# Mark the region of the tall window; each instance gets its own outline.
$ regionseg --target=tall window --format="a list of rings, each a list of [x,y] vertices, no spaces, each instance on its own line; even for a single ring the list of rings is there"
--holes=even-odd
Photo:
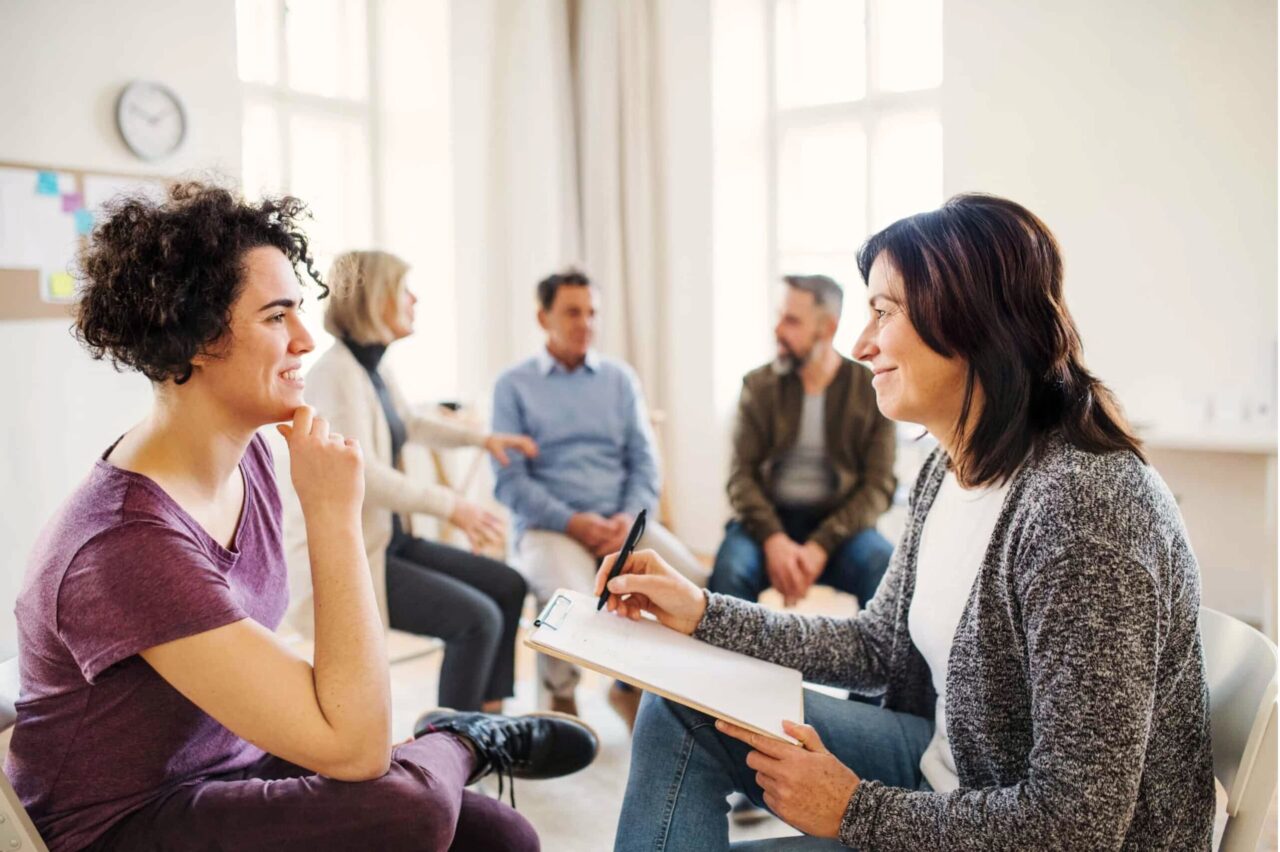
[[[772,184],[774,217],[772,255],[775,277],[795,273],[828,273],[849,290],[835,345],[846,355],[866,321],[867,311],[854,254],[866,236],[903,216],[938,206],[942,200],[942,133],[939,92],[942,80],[942,0],[772,0]]]
[[[237,0],[238,66],[243,89],[242,170],[244,192],[250,197],[285,192],[299,197],[309,205],[314,218],[306,227],[322,274],[336,254],[344,249],[371,246],[377,236],[374,143],[376,138],[375,77],[371,70],[373,19],[372,0]],[[313,302],[303,318],[319,344],[329,338],[320,328],[321,313]]]

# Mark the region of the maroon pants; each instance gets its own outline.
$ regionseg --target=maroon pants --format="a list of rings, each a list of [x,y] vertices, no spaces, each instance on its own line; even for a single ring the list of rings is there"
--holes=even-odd
[[[451,734],[435,733],[395,748],[389,771],[378,779],[358,783],[331,780],[269,755],[244,771],[187,785],[125,817],[89,848],[95,852],[184,852],[234,850],[238,852],[316,852],[363,849],[433,852],[479,850],[534,852],[540,848],[535,829],[522,815],[500,801],[463,789],[474,762],[470,750]]]

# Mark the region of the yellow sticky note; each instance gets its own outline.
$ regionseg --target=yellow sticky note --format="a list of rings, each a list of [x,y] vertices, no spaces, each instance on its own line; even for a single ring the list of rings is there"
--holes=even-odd
[[[50,273],[48,290],[50,300],[59,301],[70,301],[74,299],[75,293],[75,281],[72,275],[66,272]]]

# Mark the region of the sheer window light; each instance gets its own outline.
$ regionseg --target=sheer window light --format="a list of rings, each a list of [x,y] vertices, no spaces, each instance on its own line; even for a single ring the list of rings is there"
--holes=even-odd
[[[337,252],[374,245],[374,214],[377,192],[372,177],[376,93],[371,91],[369,7],[364,0],[237,0],[238,64],[244,95],[242,135],[242,186],[247,197],[254,198],[269,194],[292,194],[306,202],[313,216],[305,226],[318,272],[326,274]],[[331,337],[322,329],[323,305],[308,294],[302,320],[317,342],[316,352],[323,351]]]
[[[937,88],[942,83],[942,0],[891,0],[876,4],[874,36],[877,43],[875,77],[878,89],[888,92],[903,92]]]
[[[782,107],[795,107],[861,99],[866,94],[866,9],[863,0],[779,0],[775,8],[774,40],[777,102]]]
[[[893,113],[875,124],[873,137],[874,165],[871,171],[871,230],[878,230],[901,218],[938,206],[942,199],[942,125],[936,112]]]
[[[308,0],[287,3],[286,36],[290,88],[322,96],[362,99],[368,96],[367,10],[364,0]]]
[[[934,0],[775,0],[773,10],[774,160],[772,194],[776,216],[772,250],[777,293],[784,274],[829,274],[845,288],[844,310],[834,345],[847,356],[868,318],[865,290],[856,266],[856,250],[871,233],[902,217],[937,207],[943,200],[943,133],[940,104],[942,76],[942,1]]]

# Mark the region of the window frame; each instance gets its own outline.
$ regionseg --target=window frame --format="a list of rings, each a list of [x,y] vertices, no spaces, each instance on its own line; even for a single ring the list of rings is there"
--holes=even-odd
[[[880,6],[894,0],[865,0],[866,62],[866,94],[860,100],[780,108],[778,100],[777,35],[778,6],[787,0],[762,0],[765,7],[766,58],[767,172],[767,252],[770,285],[767,289],[770,300],[777,300],[782,290],[782,275],[810,270],[783,269],[780,242],[781,158],[785,136],[788,132],[840,124],[853,124],[862,127],[866,140],[864,216],[870,235],[877,226],[874,214],[874,173],[877,162],[877,130],[881,122],[903,114],[928,113],[935,116],[943,130],[943,155],[946,137],[942,111],[942,89],[946,74],[933,88],[906,91],[881,90],[878,71],[877,13]],[[854,318],[848,314],[849,305],[862,303],[850,298],[854,282],[841,280],[846,291],[844,323]],[[852,245],[847,252],[805,251],[810,256],[844,257],[856,251],[858,245]],[[943,16],[945,12],[945,0],[940,0]]]
[[[242,126],[251,106],[264,105],[274,110],[279,144],[279,164],[281,171],[281,192],[292,193],[292,117],[299,114],[308,114],[354,121],[362,126],[368,143],[371,224],[369,228],[374,245],[381,244],[383,235],[382,182],[379,106],[381,91],[378,69],[378,0],[365,0],[366,95],[364,99],[316,94],[291,87],[288,83],[289,68],[287,22],[289,0],[273,0],[276,26],[276,53],[275,84],[241,79]],[[258,192],[258,188],[245,187],[246,191]],[[241,152],[241,169],[245,155]]]

